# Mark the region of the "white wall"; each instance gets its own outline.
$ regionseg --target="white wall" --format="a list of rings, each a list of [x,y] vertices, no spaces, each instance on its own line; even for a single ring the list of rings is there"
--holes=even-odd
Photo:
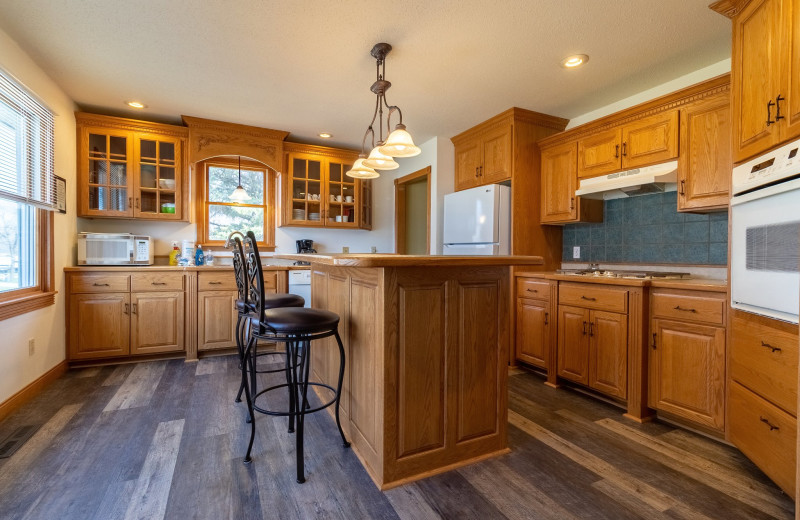
[[[55,305],[6,320],[0,322],[0,399],[2,403],[65,359],[65,295],[63,267],[73,265],[76,228],[76,143],[75,122],[73,113],[76,108],[73,102],[21,48],[4,32],[0,29],[0,66],[40,97],[55,113],[55,143],[54,148],[56,173],[67,180],[67,215],[55,213],[54,245],[56,301]],[[28,356],[28,341],[31,337],[36,343],[34,356]]]
[[[443,194],[452,190],[454,153],[453,147],[449,140],[434,138],[419,145],[423,152],[414,158],[398,159],[400,166],[397,170],[382,172],[380,178],[373,180],[373,227],[372,231],[316,228],[282,227],[276,229],[276,253],[296,253],[295,241],[299,239],[313,239],[318,252],[341,252],[343,246],[349,247],[350,253],[369,252],[374,245],[380,253],[394,252],[394,179],[431,165],[434,182],[432,189],[432,220],[437,223],[431,234],[431,252],[437,251],[438,238],[441,234],[442,217],[438,214]],[[168,256],[172,241],[196,238],[196,227],[195,223],[154,222],[127,220],[84,219],[78,219],[78,230],[94,232],[128,232],[152,236],[155,240],[155,255]],[[436,166],[443,163],[447,166],[443,168]],[[441,170],[441,178],[436,178]]]
[[[644,91],[574,118],[567,124],[567,130],[639,104],[696,84],[731,71],[731,59],[726,59]]]

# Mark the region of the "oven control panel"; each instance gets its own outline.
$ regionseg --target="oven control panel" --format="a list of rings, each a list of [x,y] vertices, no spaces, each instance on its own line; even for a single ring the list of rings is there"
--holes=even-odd
[[[800,140],[787,144],[766,154],[741,164],[733,169],[732,184],[732,190],[734,195],[780,181],[784,179],[800,175]]]

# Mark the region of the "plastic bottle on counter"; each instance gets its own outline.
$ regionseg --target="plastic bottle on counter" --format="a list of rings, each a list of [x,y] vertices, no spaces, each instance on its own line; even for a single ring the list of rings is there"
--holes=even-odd
[[[176,241],[172,241],[172,250],[169,255],[169,266],[177,266],[181,252]]]
[[[205,261],[203,250],[201,245],[198,245],[196,249],[195,256],[195,265],[198,266],[203,266]]]
[[[209,249],[204,251],[204,259],[205,265],[213,265],[214,253],[212,252],[214,251]]]

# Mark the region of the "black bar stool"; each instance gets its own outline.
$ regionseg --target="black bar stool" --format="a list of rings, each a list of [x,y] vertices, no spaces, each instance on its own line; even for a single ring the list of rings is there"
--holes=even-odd
[[[247,371],[247,365],[244,361],[244,352],[249,334],[250,318],[256,308],[249,299],[246,266],[241,239],[234,237],[233,263],[238,295],[235,305],[237,310],[236,337],[237,349],[239,356],[241,370]],[[305,301],[301,296],[290,294],[274,294],[272,295],[263,295],[264,307],[268,309],[283,307],[304,307]],[[255,386],[255,373],[273,373],[285,371],[285,367],[274,369],[255,368],[251,375],[251,384]],[[243,376],[235,402],[241,402],[241,396],[248,378]],[[258,355],[264,356],[271,355],[284,355],[286,352],[264,352]],[[293,431],[293,424],[290,424],[290,432]],[[249,423],[252,419],[252,413],[248,418]]]
[[[245,386],[245,394],[251,418],[256,411],[269,415],[289,417],[290,425],[296,418],[297,428],[296,435],[297,483],[305,482],[304,470],[303,439],[305,415],[319,411],[335,404],[336,423],[345,448],[350,446],[341,427],[339,409],[345,362],[344,346],[338,333],[339,316],[329,311],[299,307],[265,308],[263,296],[263,274],[254,234],[248,231],[244,244],[244,251],[247,264],[247,276],[250,300],[254,306],[254,311],[251,315],[250,334],[243,356],[244,362],[250,364],[249,371],[254,372],[258,340],[263,339],[284,343],[286,350],[286,369],[287,382],[256,391],[254,384]],[[309,381],[310,363],[310,349],[313,341],[334,336],[337,342],[340,356],[339,374],[336,388],[323,383]],[[256,404],[259,397],[267,393],[288,386],[290,395],[289,411],[270,410]],[[324,387],[332,392],[331,400],[312,408],[308,401],[308,386]],[[252,421],[250,438],[244,463],[252,462],[251,453],[255,435],[255,421]],[[243,369],[243,381],[246,374]]]

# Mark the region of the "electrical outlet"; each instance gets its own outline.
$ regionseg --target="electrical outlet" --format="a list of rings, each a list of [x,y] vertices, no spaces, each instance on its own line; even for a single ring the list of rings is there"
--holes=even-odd
[[[371,246],[371,253],[377,253],[377,247],[375,246]]]
[[[574,247],[573,248],[573,259],[580,259],[580,246],[576,246]]]
[[[32,338],[28,340],[28,348],[29,356],[33,356],[35,352],[35,339]]]
[[[349,247],[345,246],[343,246],[342,249],[342,253],[346,253],[345,254],[349,253]]]

